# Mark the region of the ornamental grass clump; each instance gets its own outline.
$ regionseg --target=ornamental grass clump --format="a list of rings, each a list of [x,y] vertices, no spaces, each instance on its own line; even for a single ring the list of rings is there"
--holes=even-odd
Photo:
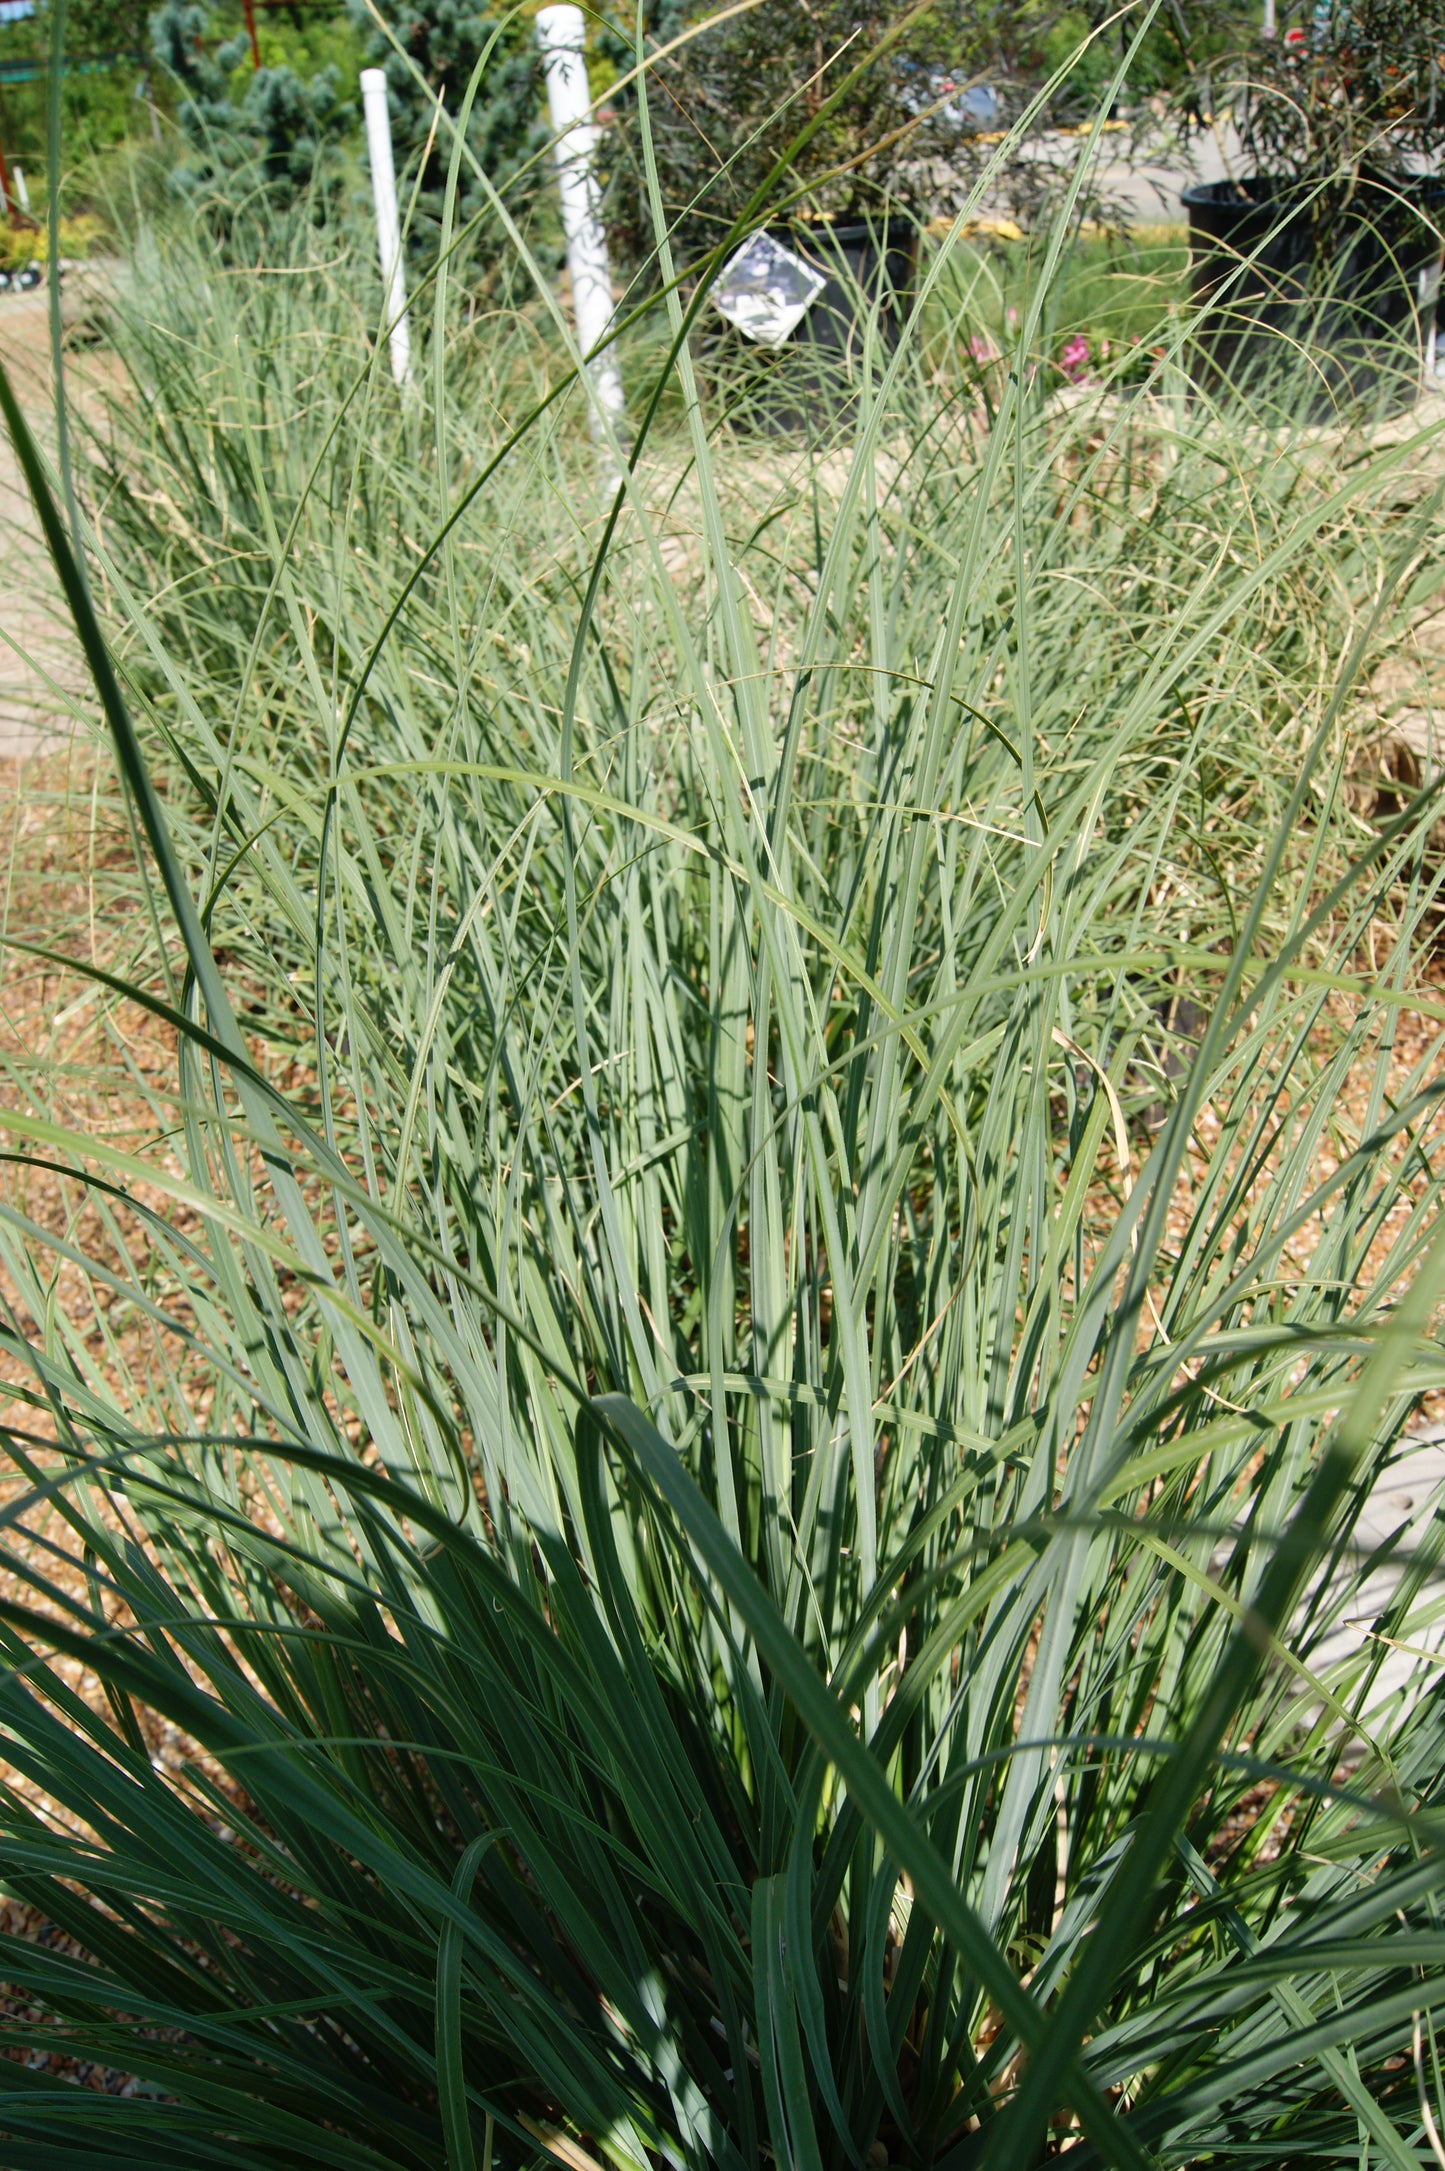
[[[947,368],[979,323],[932,316],[942,262],[897,353],[873,351],[846,437],[764,447],[697,402],[678,287],[661,335],[628,351],[638,435],[622,485],[600,487],[561,333],[545,307],[467,318],[442,271],[419,302],[416,394],[393,393],[364,248],[328,234],[282,277],[221,262],[202,233],[158,244],[113,316],[120,389],[76,458],[89,595],[17,412],[7,408],[72,600],[138,843],[132,904],[69,951],[101,1018],[123,1001],[174,1049],[168,1085],[137,1059],[117,1073],[131,1125],[67,1123],[67,1083],[11,1056],[1,1240],[7,1392],[3,1556],[4,2163],[418,2171],[479,2166],[969,2166],[1427,2163],[1445,1966],[1438,1627],[1443,1520],[1423,1491],[1385,1547],[1389,1595],[1359,1623],[1357,1519],[1441,1372],[1439,999],[1419,983],[1438,908],[1429,792],[1378,818],[1348,764],[1364,675],[1436,592],[1427,435],[1384,448],[1245,438],[1176,395],[1182,326],[1147,396],[1060,403],[1034,354],[1056,249],[986,407]]]

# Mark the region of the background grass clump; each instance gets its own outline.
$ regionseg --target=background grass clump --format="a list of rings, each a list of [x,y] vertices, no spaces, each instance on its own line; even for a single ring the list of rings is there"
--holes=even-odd
[[[173,1060],[117,1068],[129,1125],[67,1123],[37,1066],[13,1062],[1,1245],[6,1376],[0,1876],[29,1921],[0,1934],[6,2164],[763,2166],[1256,2163],[1424,2163],[1442,1980],[1438,1507],[1422,1492],[1386,1544],[1388,1594],[1361,1630],[1359,1516],[1381,1476],[1410,1471],[1407,1419],[1442,1381],[1432,795],[1380,812],[1351,765],[1370,673],[1438,594],[1429,430],[1395,445],[1263,434],[1182,397],[1182,322],[1141,394],[1060,399],[1045,368],[1058,250],[1017,288],[1017,343],[980,373],[981,304],[945,254],[899,351],[872,356],[849,428],[811,443],[760,439],[720,378],[699,401],[678,291],[625,351],[634,415],[673,377],[615,495],[599,476],[549,297],[480,315],[439,272],[417,301],[416,394],[390,386],[365,235],[242,267],[197,233],[156,237],[112,318],[118,387],[76,454],[91,611],[52,513],[137,839],[130,898],[78,959],[101,1015],[146,1013]]]

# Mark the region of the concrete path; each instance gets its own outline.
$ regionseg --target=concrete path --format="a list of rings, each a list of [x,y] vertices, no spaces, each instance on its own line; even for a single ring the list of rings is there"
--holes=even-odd
[[[1127,155],[1127,138],[1109,137],[1104,141],[1115,149],[1104,151],[1097,174],[1101,196],[1122,206],[1132,225],[1183,223],[1186,215],[1181,204],[1181,191],[1190,186],[1235,177],[1244,168],[1239,146],[1232,129],[1207,134],[1192,145],[1188,154],[1135,164]]]
[[[1232,127],[1206,133],[1185,150],[1166,151],[1162,145],[1154,157],[1135,150],[1129,129],[1110,129],[1097,146],[1091,169],[1090,184],[1110,216],[1130,227],[1183,224],[1186,216],[1180,199],[1184,189],[1196,183],[1207,183],[1238,175],[1245,165]],[[1023,150],[1022,165],[1039,178],[1051,171],[1071,177],[1087,139],[1073,132],[1030,138]],[[1002,185],[991,193],[985,209],[994,215],[1008,214],[1012,192]],[[967,176],[955,175],[954,195],[967,194]]]
[[[1381,1647],[1376,1623],[1389,1605],[1428,1528],[1445,1503],[1445,1427],[1432,1427],[1404,1438],[1356,1523],[1352,1557],[1329,1588],[1330,1598],[1348,1597],[1341,1618],[1309,1654],[1310,1669],[1317,1673],[1371,1645],[1385,1654],[1366,1709],[1379,1711],[1436,1690],[1445,1679],[1445,1570],[1437,1570],[1414,1602],[1412,1626]],[[1393,1541],[1389,1558],[1356,1584],[1353,1580],[1370,1555]]]

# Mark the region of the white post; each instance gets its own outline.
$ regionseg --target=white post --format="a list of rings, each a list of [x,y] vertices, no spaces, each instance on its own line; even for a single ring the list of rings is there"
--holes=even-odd
[[[1437,311],[1442,285],[1442,261],[1438,259],[1420,271],[1418,283],[1419,305],[1425,333],[1425,385],[1427,390],[1441,390],[1437,325]]]
[[[30,202],[28,188],[23,170],[16,164],[12,169],[13,180],[22,211],[28,214],[30,210]]]
[[[606,239],[600,216],[600,200],[593,164],[598,132],[588,117],[590,98],[585,61],[584,19],[580,8],[570,3],[543,7],[535,18],[546,78],[577,337],[584,358],[595,355],[585,368],[590,392],[589,418],[593,436],[605,440],[605,421],[618,425],[624,412],[624,396],[614,348],[595,353],[612,328],[613,305]]]
[[[1277,23],[1276,0],[1264,0],[1264,12],[1262,28],[1262,37],[1273,40],[1277,35]]]
[[[385,292],[385,312],[388,325],[392,376],[399,387],[411,381],[409,322],[406,301],[405,268],[402,254],[392,142],[384,71],[367,68],[360,75],[372,182],[381,273]]]

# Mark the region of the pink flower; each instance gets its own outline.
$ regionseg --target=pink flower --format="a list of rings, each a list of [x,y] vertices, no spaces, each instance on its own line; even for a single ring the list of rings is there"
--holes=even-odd
[[[1087,374],[1090,357],[1090,349],[1087,337],[1082,334],[1074,334],[1064,346],[1059,357],[1058,366],[1062,374],[1073,384],[1080,384],[1087,381]]]
[[[987,339],[975,334],[969,338],[969,352],[975,364],[980,367],[984,367],[998,359],[997,351]]]

